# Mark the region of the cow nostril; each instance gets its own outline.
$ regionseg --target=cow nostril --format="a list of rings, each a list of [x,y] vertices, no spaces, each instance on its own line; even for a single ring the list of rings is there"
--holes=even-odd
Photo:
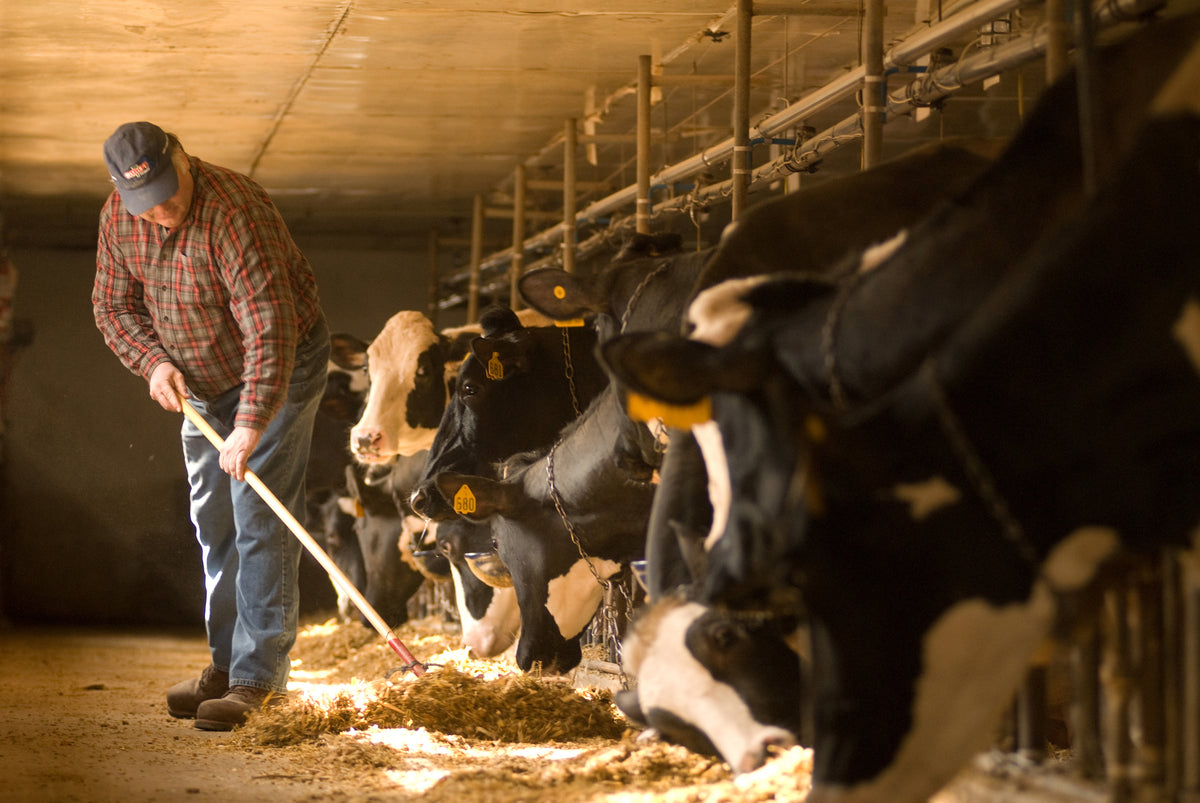
[[[783,729],[775,727],[768,727],[759,737],[744,753],[738,767],[739,772],[751,772],[765,764],[767,760],[796,745],[797,741],[793,734]]]
[[[373,454],[378,453],[378,446],[382,439],[382,433],[377,430],[369,429],[364,430],[358,430],[356,435],[352,432],[351,440],[354,451],[359,454]]]

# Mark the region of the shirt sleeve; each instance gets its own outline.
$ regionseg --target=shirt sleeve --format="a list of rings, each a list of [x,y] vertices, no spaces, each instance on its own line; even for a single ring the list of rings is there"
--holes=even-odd
[[[95,322],[107,345],[128,369],[138,375],[148,378],[159,364],[169,359],[154,330],[149,313],[144,302],[142,282],[133,275],[126,264],[120,249],[115,243],[111,198],[101,214],[98,237],[96,274],[92,295],[92,302]]]
[[[225,228],[226,244],[222,251],[222,270],[231,292],[231,309],[241,332],[244,350],[243,386],[234,425],[263,430],[285,402],[299,336],[296,311],[289,276],[294,251],[282,220],[269,204],[249,204],[230,213]]]

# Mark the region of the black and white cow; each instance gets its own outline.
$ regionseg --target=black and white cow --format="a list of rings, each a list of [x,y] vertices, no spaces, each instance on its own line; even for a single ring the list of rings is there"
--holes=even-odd
[[[471,342],[471,355],[464,360],[410,504],[418,514],[439,522],[456,514],[436,490],[435,477],[444,470],[483,476],[495,476],[491,465],[518,453],[551,445],[565,424],[575,419],[608,383],[595,357],[596,332],[589,326],[561,327],[525,327],[509,309],[493,307],[480,318],[484,334]]]
[[[352,462],[347,442],[348,434],[361,409],[367,385],[365,373],[357,363],[357,355],[365,352],[366,344],[355,336],[341,332],[331,334],[331,359],[327,369],[327,384],[315,417],[309,461],[306,467],[306,527],[338,567],[358,589],[366,583],[366,571],[363,556],[354,532],[352,511],[346,511],[346,469]],[[330,580],[318,562],[306,553],[301,565],[302,601],[313,596],[319,604],[327,597],[323,587],[332,584],[339,613],[345,621],[350,617],[350,598]]]
[[[425,521],[398,508],[395,497],[404,497],[411,484],[411,478],[424,462],[419,455],[408,458],[398,458],[394,464],[380,469],[372,469],[353,464],[346,467],[346,482],[355,506],[354,531],[363,557],[365,581],[359,588],[365,599],[389,625],[395,626],[408,621],[408,602],[416,593],[430,571],[416,562],[412,554],[412,544],[425,527]]]
[[[480,325],[474,324],[436,331],[431,320],[420,312],[405,310],[394,314],[357,360],[369,377],[369,388],[365,405],[350,434],[350,448],[355,458],[365,464],[384,464],[398,456],[409,456],[430,448],[449,396],[448,388],[459,365],[468,352],[470,342],[481,333]],[[531,309],[517,314],[525,325],[542,325],[550,323]]]
[[[752,276],[784,268],[824,275],[852,272],[860,267],[855,255],[919,221],[931,205],[966,190],[990,165],[1001,148],[1000,140],[951,139],[922,146],[864,172],[822,182],[785,196],[754,205],[743,217],[726,228],[713,256],[698,273],[686,297],[689,302],[702,291],[725,280]],[[726,494],[718,483],[710,483],[692,432],[676,428],[672,429],[648,536],[647,561],[652,597],[703,576],[706,554],[700,546],[711,530],[720,531],[722,522],[712,520],[709,493]]]
[[[775,590],[800,594],[812,629],[815,711],[814,801],[925,801],[983,746],[1039,643],[1067,625],[1072,605],[1122,552],[1145,553],[1168,546],[1195,547],[1200,523],[1200,315],[1200,141],[1200,52],[1197,48],[1171,79],[1093,198],[1049,240],[1013,261],[989,293],[939,340],[894,348],[883,340],[908,337],[908,331],[874,335],[883,352],[923,354],[907,372],[880,363],[856,374],[856,390],[835,404],[828,391],[829,363],[813,367],[829,317],[810,314],[827,297],[800,276],[774,280],[726,297],[738,304],[710,307],[705,332],[724,332],[713,344],[643,343],[657,358],[625,380],[678,402],[710,392],[727,467],[775,488],[769,497],[736,496],[723,539],[754,540],[764,556],[789,564],[772,582],[741,585],[753,558],[708,588],[704,602],[743,608]],[[1200,19],[1150,28],[1106,55],[1106,69],[1140,51],[1139,68],[1163,58],[1149,90],[1163,86],[1163,71],[1196,43]],[[789,458],[763,462],[750,437],[729,438],[735,427],[751,430]],[[707,733],[720,726],[676,698],[671,712]],[[863,348],[873,329],[869,317],[850,316],[840,326]],[[613,357],[617,371],[647,356],[627,341]],[[671,646],[650,638],[625,654],[643,656]],[[811,300],[798,310],[779,303],[780,293]],[[848,352],[826,342],[826,356],[838,364]],[[686,620],[672,632],[693,634]]]
[[[452,472],[439,473],[436,479],[441,494],[453,508],[472,521],[490,522],[492,539],[511,576],[520,607],[521,629],[516,656],[517,663],[526,672],[539,663],[544,671],[563,672],[575,667],[581,659],[580,636],[602,603],[603,583],[643,553],[645,530],[654,489],[651,479],[660,459],[657,441],[644,424],[630,421],[614,388],[608,389],[545,453],[525,453],[503,463],[503,480]]]

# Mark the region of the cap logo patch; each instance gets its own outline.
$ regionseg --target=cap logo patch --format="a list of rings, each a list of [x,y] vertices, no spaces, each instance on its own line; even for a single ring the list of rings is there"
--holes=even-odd
[[[135,181],[144,177],[150,173],[154,167],[154,163],[147,159],[142,160],[125,170],[122,175],[126,181]]]

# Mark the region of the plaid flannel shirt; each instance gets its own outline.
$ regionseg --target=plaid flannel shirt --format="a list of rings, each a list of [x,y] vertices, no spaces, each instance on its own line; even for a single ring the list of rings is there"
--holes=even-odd
[[[95,320],[108,346],[132,372],[148,379],[159,364],[169,360],[183,373],[190,391],[206,401],[242,384],[235,424],[262,430],[284,403],[294,363],[296,347],[322,314],[311,266],[294,242],[266,191],[247,177],[189,156],[195,188],[189,215],[183,225],[171,231],[127,213],[114,190],[100,214],[96,277],[92,297]]]

